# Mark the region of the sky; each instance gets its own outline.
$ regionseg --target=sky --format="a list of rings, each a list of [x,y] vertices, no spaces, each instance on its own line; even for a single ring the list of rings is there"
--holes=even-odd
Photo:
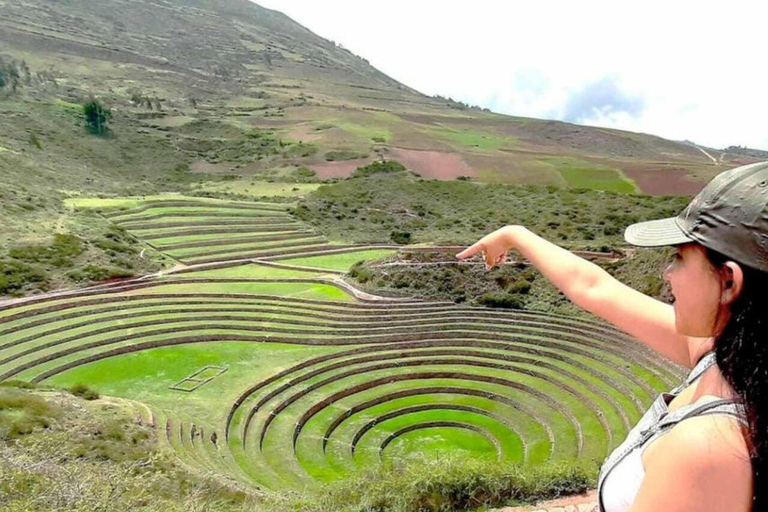
[[[441,95],[506,114],[549,119],[649,133],[673,140],[690,140],[716,149],[736,145],[768,150],[768,70],[765,65],[768,39],[764,21],[768,12],[768,2],[656,1],[526,0],[389,0],[383,3],[358,0],[256,0],[259,5],[282,12],[319,35],[345,47],[391,77],[427,95]]]

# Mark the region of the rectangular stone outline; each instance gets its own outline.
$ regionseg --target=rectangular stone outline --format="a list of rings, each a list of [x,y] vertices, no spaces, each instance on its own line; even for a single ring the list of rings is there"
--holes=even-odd
[[[225,367],[212,365],[208,365],[196,371],[192,374],[173,385],[168,389],[185,392],[192,392],[224,373],[229,368]],[[206,379],[199,379],[196,377],[211,369],[217,370],[216,374]],[[192,387],[184,387],[185,383],[193,383]]]

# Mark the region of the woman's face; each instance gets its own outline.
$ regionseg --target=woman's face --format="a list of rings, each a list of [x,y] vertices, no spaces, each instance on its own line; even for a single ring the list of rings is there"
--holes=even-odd
[[[715,335],[725,319],[719,317],[718,312],[721,306],[720,298],[722,293],[720,276],[715,271],[707,258],[704,247],[696,243],[689,243],[675,246],[676,251],[673,262],[664,270],[664,280],[670,283],[671,292],[675,299],[674,305],[676,328],[679,333],[697,337],[707,337]]]

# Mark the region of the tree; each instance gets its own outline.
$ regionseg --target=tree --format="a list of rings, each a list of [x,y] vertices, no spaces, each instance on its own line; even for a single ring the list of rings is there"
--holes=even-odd
[[[20,84],[20,75],[16,60],[6,61],[0,56],[0,89],[7,87],[11,88],[12,92],[15,92]]]
[[[92,99],[84,105],[83,109],[88,130],[97,135],[102,135],[108,131],[107,123],[111,115],[111,111],[103,106],[97,99]]]

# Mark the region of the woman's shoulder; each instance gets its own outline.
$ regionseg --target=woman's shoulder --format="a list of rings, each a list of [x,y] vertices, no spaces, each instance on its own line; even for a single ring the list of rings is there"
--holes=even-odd
[[[750,463],[748,446],[745,437],[746,430],[742,423],[734,416],[724,413],[702,414],[688,418],[676,424],[662,439],[668,447],[677,446],[682,450],[689,450],[699,452],[699,456],[704,456],[708,454],[719,457],[732,457],[742,460],[748,464]]]
[[[746,445],[737,419],[725,414],[694,416],[680,422],[650,446],[653,450],[643,457],[645,476],[633,510],[642,511],[660,510],[659,503],[665,503],[664,510],[748,510],[752,497],[752,473]]]
[[[650,456],[646,462],[650,465],[659,462],[666,464],[674,458],[676,468],[693,472],[711,470],[716,467],[718,472],[725,471],[745,482],[751,482],[751,463],[745,428],[737,418],[728,414],[705,414],[688,418],[676,424],[667,434],[660,437]]]

